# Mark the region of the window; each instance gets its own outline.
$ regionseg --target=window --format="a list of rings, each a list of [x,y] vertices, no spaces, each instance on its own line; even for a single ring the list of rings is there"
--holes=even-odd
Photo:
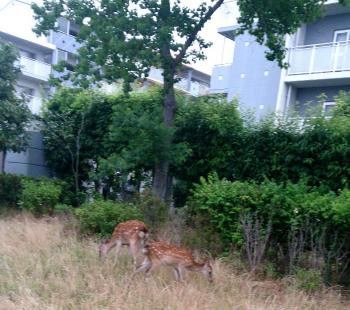
[[[78,57],[74,54],[67,52],[67,70],[72,71],[74,71],[74,66],[78,63],[77,58]]]
[[[69,34],[72,36],[77,36],[77,35],[79,31],[79,26],[74,23],[75,22],[70,22],[69,25]]]
[[[57,27],[59,31],[72,36],[77,36],[79,30],[79,26],[77,25],[73,22],[69,21],[62,17],[59,17],[57,21]]]
[[[349,41],[350,39],[350,29],[347,29],[343,30],[339,30],[334,32],[334,37],[333,41],[336,42],[340,42]]]
[[[70,71],[74,71],[74,67],[78,62],[77,57],[75,54],[59,49],[58,48],[57,55],[57,63],[61,61],[66,61],[66,69]]]
[[[67,52],[63,50],[59,49],[57,51],[57,63],[61,61],[66,61],[66,54]]]
[[[57,21],[57,24],[58,30],[64,33],[68,34],[69,24],[68,26],[68,21],[62,17],[59,17]]]
[[[326,117],[330,117],[332,114],[332,109],[335,107],[336,103],[334,102],[324,102],[323,107],[323,112]]]
[[[349,69],[350,63],[350,58],[349,60],[350,52],[349,44],[350,38],[350,29],[345,29],[343,30],[339,30],[334,32],[334,36],[333,40],[334,44],[334,56],[335,58],[334,69],[339,70],[345,69]]]

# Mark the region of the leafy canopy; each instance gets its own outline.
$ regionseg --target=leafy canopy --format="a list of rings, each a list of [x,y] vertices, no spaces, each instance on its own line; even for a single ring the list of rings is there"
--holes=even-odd
[[[123,1],[109,0],[97,1],[61,0],[57,1],[45,0],[42,7],[35,4],[32,6],[39,24],[34,31],[39,34],[47,34],[49,29],[56,29],[55,24],[58,17],[62,16],[76,23],[80,29],[76,39],[83,45],[79,50],[79,62],[70,77],[78,83],[87,86],[90,82],[94,83],[102,79],[113,82],[120,78],[129,81],[147,75],[151,66],[166,68],[179,66],[183,61],[187,62],[205,58],[201,48],[206,48],[210,44],[197,34],[212,14],[221,4],[223,0],[217,1],[212,7],[204,1],[195,9],[182,5],[180,0],[172,1]]]
[[[17,96],[16,95],[14,84],[20,71],[19,67],[14,64],[18,61],[18,55],[16,50],[11,44],[4,44],[0,42],[0,151],[11,150],[17,152],[22,151],[27,141],[27,134],[25,129],[30,119],[30,112],[25,101]]]

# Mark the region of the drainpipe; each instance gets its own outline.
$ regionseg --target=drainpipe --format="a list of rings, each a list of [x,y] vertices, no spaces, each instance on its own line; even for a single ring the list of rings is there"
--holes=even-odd
[[[191,68],[188,72],[187,77],[187,91],[189,92],[191,91],[191,87],[192,73],[193,70]]]
[[[1,151],[0,154],[0,174],[6,173],[5,172],[5,165],[6,151]]]

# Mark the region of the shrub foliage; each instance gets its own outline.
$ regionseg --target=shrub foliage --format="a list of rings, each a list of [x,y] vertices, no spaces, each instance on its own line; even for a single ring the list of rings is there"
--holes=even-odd
[[[31,179],[23,178],[21,182],[23,188],[20,197],[19,203],[21,207],[31,212],[36,215],[53,214],[54,208],[60,201],[62,190],[61,184],[57,181],[45,179]]]
[[[21,179],[19,176],[7,174],[0,174],[0,207],[16,207],[20,197],[22,189]]]
[[[118,202],[108,201],[98,199],[93,202],[84,204],[79,208],[75,209],[75,213],[80,223],[82,233],[95,233],[101,236],[107,236],[109,237],[118,223],[129,220],[136,219],[142,220],[143,216],[138,208],[135,204]]]
[[[242,251],[248,258],[254,256],[254,261],[256,265],[264,258],[268,258],[275,262],[280,272],[287,273],[294,272],[299,265],[305,261],[305,253],[312,256],[313,260],[310,267],[316,268],[321,260],[325,280],[330,281],[335,277],[340,281],[349,272],[348,265],[349,259],[348,255],[349,247],[348,243],[350,219],[350,198],[349,190],[345,189],[338,195],[332,192],[322,193],[317,189],[307,186],[305,182],[280,184],[270,181],[265,181],[261,183],[221,180],[215,175],[211,175],[206,181],[203,177],[200,184],[196,185],[189,200],[189,217],[195,225],[209,228],[220,235],[227,248],[232,247]],[[197,218],[203,219],[201,223],[194,223]]]

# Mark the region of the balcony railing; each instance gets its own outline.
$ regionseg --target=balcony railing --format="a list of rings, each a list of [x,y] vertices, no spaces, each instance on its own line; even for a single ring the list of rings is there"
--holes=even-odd
[[[309,74],[333,72],[350,70],[350,41],[346,41],[342,42],[336,42],[303,46],[292,48],[290,52],[288,75]]]
[[[191,94],[193,96],[201,96],[209,94],[209,86],[200,83],[196,81],[190,81],[190,85],[188,85],[188,79],[183,78],[178,82],[175,84],[175,88],[176,88]]]
[[[51,65],[40,61],[23,56],[20,57],[20,62],[21,72],[25,75],[42,80],[47,81],[48,81],[50,73],[51,73]]]

